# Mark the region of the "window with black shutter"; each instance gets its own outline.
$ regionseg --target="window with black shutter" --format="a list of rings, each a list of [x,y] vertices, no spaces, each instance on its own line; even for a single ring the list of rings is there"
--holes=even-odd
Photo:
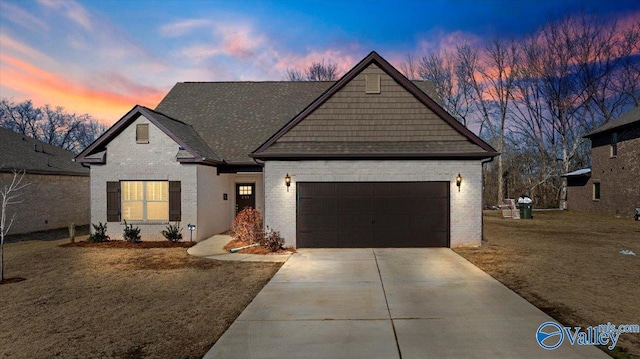
[[[169,221],[181,221],[181,181],[169,181]]]
[[[107,182],[107,222],[120,222],[120,183],[116,181],[117,182]]]

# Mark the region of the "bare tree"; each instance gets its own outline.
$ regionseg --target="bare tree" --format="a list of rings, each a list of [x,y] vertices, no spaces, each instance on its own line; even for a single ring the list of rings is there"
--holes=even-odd
[[[17,104],[3,97],[0,101],[0,126],[64,149],[77,153],[83,150],[105,131],[106,127],[86,114],[80,115],[65,112],[64,108],[47,105],[40,108],[33,107],[32,102],[28,100]]]
[[[18,199],[21,195],[20,191],[30,184],[28,183],[23,183],[25,171],[20,171],[14,170],[10,183],[0,184],[0,254],[0,281],[4,281],[4,271],[5,267],[4,256],[4,247],[5,237],[9,232],[17,214],[15,213],[9,217],[7,212],[10,205],[20,203]]]
[[[410,80],[414,80],[418,78],[419,74],[419,66],[418,61],[413,54],[409,52],[405,56],[405,60],[400,66],[400,72],[406,77]]]
[[[415,70],[421,79],[431,82],[434,86],[436,90],[436,94],[440,99],[443,108],[466,126],[468,121],[474,99],[474,94],[465,69],[461,66],[460,55],[466,45],[460,45],[456,54],[445,51],[429,54],[420,58],[415,66]],[[409,69],[413,67],[412,65],[406,65]]]
[[[287,80],[292,81],[334,81],[338,79],[338,65],[329,61],[326,64],[324,59],[320,62],[313,62],[308,68],[303,71],[298,69],[287,69]]]
[[[481,134],[485,130],[498,152],[502,153],[504,149],[505,133],[511,110],[510,106],[514,89],[516,76],[516,68],[520,55],[516,41],[507,42],[494,39],[486,48],[483,59],[478,51],[468,46],[459,48],[460,63],[472,90],[474,94],[474,101],[481,127]],[[497,157],[497,203],[504,197],[503,155]]]
[[[551,181],[552,187],[556,188],[560,208],[566,208],[566,178],[560,178],[561,174],[571,171],[576,163],[585,164],[588,153],[583,135],[594,128],[617,115],[630,104],[632,97],[619,90],[620,84],[636,77],[634,81],[638,80],[637,74],[624,78],[625,72],[624,59],[629,57],[629,45],[619,46],[616,24],[607,24],[594,17],[583,15],[549,22],[538,34],[530,37],[523,42],[523,57],[518,67],[519,74],[514,95],[515,107],[514,127],[516,132],[535,146],[539,154],[537,164],[543,167],[539,182]],[[631,30],[628,36],[634,36]]]

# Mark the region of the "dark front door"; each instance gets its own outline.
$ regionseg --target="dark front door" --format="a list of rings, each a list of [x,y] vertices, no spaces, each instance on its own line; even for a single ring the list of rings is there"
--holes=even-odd
[[[250,207],[255,208],[255,184],[251,183],[240,183],[236,185],[236,214],[237,214],[246,207]]]
[[[299,247],[449,247],[449,182],[400,182],[312,183],[298,182],[296,186],[297,198],[297,224],[296,242]]]

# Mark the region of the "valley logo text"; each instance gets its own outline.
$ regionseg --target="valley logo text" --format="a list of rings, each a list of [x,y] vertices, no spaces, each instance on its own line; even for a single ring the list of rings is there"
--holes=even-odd
[[[610,323],[584,328],[584,330],[580,327],[564,327],[554,322],[545,322],[537,328],[536,336],[536,340],[541,347],[548,350],[553,350],[557,348],[567,339],[571,345],[601,345],[606,346],[610,350],[614,349],[621,333],[640,333],[640,326],[637,324],[619,325],[618,327]]]

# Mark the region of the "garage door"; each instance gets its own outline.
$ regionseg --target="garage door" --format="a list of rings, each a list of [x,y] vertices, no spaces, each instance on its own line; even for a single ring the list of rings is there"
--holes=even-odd
[[[297,192],[297,246],[302,248],[309,247],[341,247],[345,248],[366,247],[449,247],[449,182],[325,182],[297,182],[296,186]]]

